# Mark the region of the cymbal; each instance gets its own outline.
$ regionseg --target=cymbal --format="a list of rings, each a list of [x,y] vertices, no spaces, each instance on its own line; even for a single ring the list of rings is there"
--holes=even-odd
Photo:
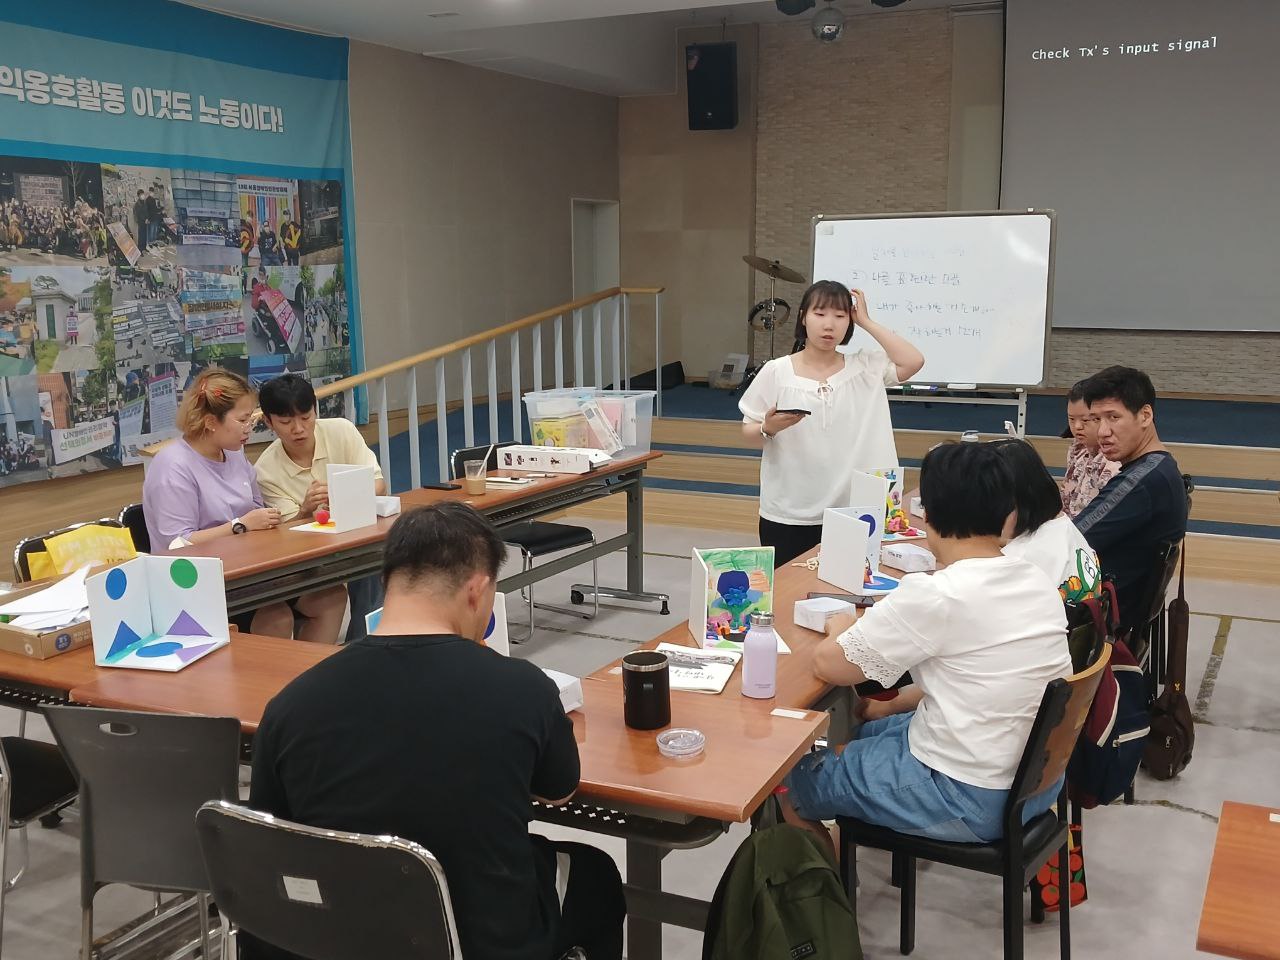
[[[763,273],[777,280],[799,284],[805,283],[806,279],[803,274],[783,265],[777,260],[769,260],[760,257],[747,255],[742,258],[745,263],[754,269]]]

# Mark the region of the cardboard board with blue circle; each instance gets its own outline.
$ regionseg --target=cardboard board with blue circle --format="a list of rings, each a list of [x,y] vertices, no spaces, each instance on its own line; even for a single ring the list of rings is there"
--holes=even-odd
[[[845,508],[830,508],[824,511],[818,579],[855,594],[872,595],[887,593],[898,586],[900,581],[881,572],[879,565],[891,480],[882,473],[870,474],[854,471],[850,483],[850,506]]]
[[[222,561],[215,558],[141,556],[85,581],[96,665],[174,672],[230,643]]]

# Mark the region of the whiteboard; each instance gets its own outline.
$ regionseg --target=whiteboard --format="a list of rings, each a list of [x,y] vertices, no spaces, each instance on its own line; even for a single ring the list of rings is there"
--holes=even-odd
[[[1023,387],[1039,386],[1044,381],[1052,289],[1055,216],[1053,211],[883,215],[813,218],[813,280],[835,280],[866,293],[870,317],[905,337],[921,350],[927,362],[911,383]],[[845,351],[878,348],[868,334],[858,328]]]

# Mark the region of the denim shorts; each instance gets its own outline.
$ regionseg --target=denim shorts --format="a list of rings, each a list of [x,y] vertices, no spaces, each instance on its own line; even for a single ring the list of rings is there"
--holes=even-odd
[[[792,805],[805,819],[826,820],[847,816],[909,834],[960,843],[988,843],[1002,838],[1005,808],[1009,791],[984,788],[962,783],[928,767],[915,758],[908,745],[908,729],[913,713],[889,716],[866,724],[840,754],[824,749],[808,755],[797,764],[786,780]],[[1023,813],[1024,823],[1053,807],[1061,788],[1062,781],[1026,802]]]

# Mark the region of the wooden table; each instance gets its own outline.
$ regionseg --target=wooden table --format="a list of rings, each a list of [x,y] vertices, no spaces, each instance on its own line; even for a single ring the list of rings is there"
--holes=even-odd
[[[1200,951],[1248,960],[1275,960],[1280,957],[1280,912],[1276,907],[1275,891],[1280,879],[1280,810],[1226,800],[1222,808],[1197,938],[1197,947]]]
[[[470,503],[500,528],[622,492],[627,497],[626,532],[503,579],[498,589],[508,593],[619,550],[628,552],[626,588],[600,588],[599,595],[660,603],[664,614],[668,612],[668,597],[643,592],[643,474],[648,464],[662,455],[652,452],[602,466],[586,474],[565,474],[536,479],[519,487],[491,487],[484,496],[471,496],[462,491],[418,489],[399,494],[403,510],[449,501]],[[289,599],[306,590],[347,582],[377,573],[381,566],[383,543],[396,517],[381,518],[373,525],[337,535],[292,530],[305,520],[268,531],[254,531],[172,550],[154,550],[155,555],[215,557],[223,561],[229,613],[234,616],[276,601]],[[490,477],[521,476],[517,471],[493,471]]]
[[[338,652],[341,647],[235,632],[230,644],[174,673],[156,671],[94,667],[93,677],[69,689],[69,700],[86,705],[153,712],[237,717],[244,733],[250,735],[256,731],[268,702],[289,682],[315,664]]]

